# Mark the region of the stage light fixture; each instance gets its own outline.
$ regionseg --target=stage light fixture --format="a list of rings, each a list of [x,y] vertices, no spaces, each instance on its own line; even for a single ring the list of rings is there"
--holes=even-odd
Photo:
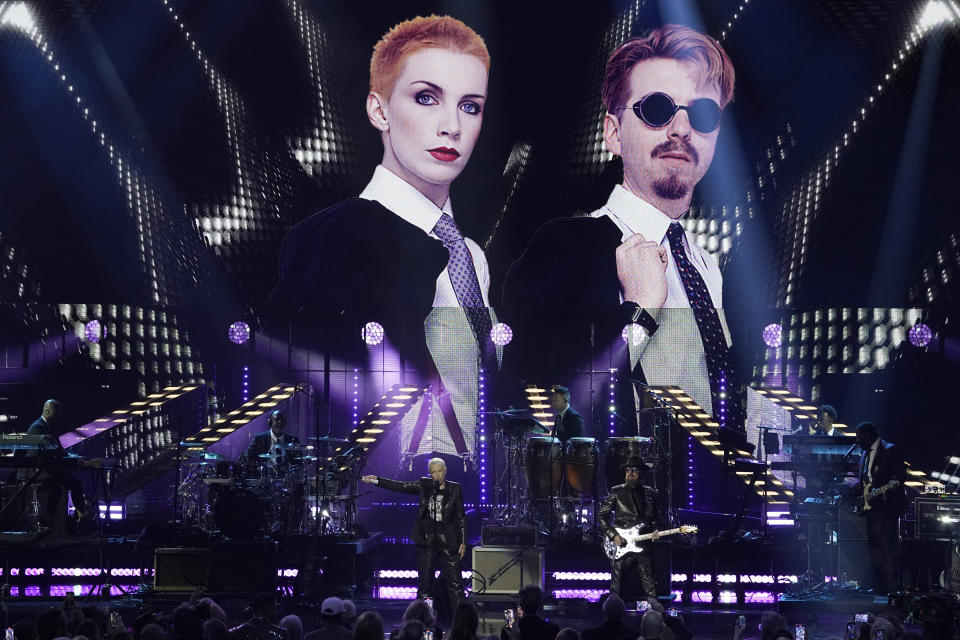
[[[762,338],[764,343],[770,348],[777,348],[781,346],[783,337],[782,325],[778,323],[770,323],[762,330]]]
[[[909,343],[918,348],[926,347],[931,341],[933,337],[933,333],[929,326],[923,323],[917,322],[908,332]]]
[[[370,346],[380,345],[384,339],[385,335],[384,327],[378,322],[371,321],[366,323],[361,331],[361,337],[366,344]]]
[[[497,323],[490,329],[490,338],[493,343],[498,346],[505,346],[511,342],[513,337],[513,331],[511,327],[504,323]]]
[[[625,344],[636,347],[641,346],[647,337],[647,333],[640,324],[633,323],[625,325],[621,332],[621,338]]]
[[[230,325],[228,332],[228,336],[231,341],[236,344],[239,345],[246,343],[250,337],[250,327],[246,322],[238,321]]]
[[[84,327],[84,336],[87,341],[93,343],[98,343],[104,332],[101,323],[96,318],[87,322]]]

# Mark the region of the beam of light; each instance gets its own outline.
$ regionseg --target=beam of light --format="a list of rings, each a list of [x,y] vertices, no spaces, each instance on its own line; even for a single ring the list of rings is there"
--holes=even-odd
[[[0,3],[0,27],[9,27],[20,30],[30,37],[35,37],[38,27],[32,11],[28,5],[24,2]]]
[[[944,24],[951,24],[960,20],[960,11],[954,2],[941,0],[928,0],[916,21],[915,29],[922,32],[929,30]]]

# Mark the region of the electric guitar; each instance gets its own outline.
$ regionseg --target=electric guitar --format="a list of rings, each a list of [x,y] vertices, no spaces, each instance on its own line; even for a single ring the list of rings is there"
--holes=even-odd
[[[641,533],[641,526],[637,525],[631,528],[614,528],[617,534],[627,543],[620,548],[611,540],[605,539],[603,543],[605,555],[612,560],[616,560],[629,553],[639,553],[645,550],[639,543],[677,534],[684,534],[697,533],[697,526],[684,525],[677,528],[647,533]]]
[[[864,484],[863,495],[858,497],[854,509],[854,513],[863,514],[872,509],[870,502],[877,498],[882,496],[887,492],[901,485],[899,481],[894,480],[880,487],[874,489],[870,483]]]

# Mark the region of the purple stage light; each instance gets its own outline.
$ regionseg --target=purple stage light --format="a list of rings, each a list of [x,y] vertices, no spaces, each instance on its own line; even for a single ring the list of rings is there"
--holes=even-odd
[[[99,320],[94,319],[89,321],[85,324],[84,333],[85,338],[88,342],[95,343],[99,342],[99,340],[104,334],[103,328]]]
[[[230,325],[228,332],[229,339],[234,343],[240,345],[246,343],[250,337],[250,327],[246,322],[238,321]]]
[[[782,342],[782,325],[778,323],[772,323],[765,327],[762,332],[762,338],[765,344],[770,348],[777,348],[781,346]]]
[[[361,337],[367,345],[374,346],[379,344],[383,341],[385,334],[384,328],[380,323],[371,321],[366,323],[361,331]]]
[[[923,323],[918,323],[911,327],[908,333],[909,342],[914,346],[919,348],[927,346],[931,341],[933,337],[933,333],[929,326]]]
[[[513,337],[513,332],[510,326],[504,323],[497,323],[490,329],[490,337],[493,343],[498,346],[505,346],[511,342]]]

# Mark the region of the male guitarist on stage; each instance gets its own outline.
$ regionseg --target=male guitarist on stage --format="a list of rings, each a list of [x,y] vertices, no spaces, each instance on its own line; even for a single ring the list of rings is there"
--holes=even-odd
[[[658,529],[659,513],[656,490],[641,483],[641,474],[650,469],[639,456],[630,456],[624,465],[625,483],[613,487],[597,513],[605,536],[620,548],[628,543],[617,533],[616,529],[626,529],[642,524],[646,533],[652,533]],[[618,559],[612,559],[610,592],[619,594],[624,601],[656,597],[656,589],[651,557],[646,551],[641,553],[629,553]],[[608,521],[611,511],[616,512],[613,525]]]
[[[862,452],[859,470],[859,482],[855,488],[856,493],[871,495],[861,509],[865,516],[871,573],[871,592],[884,595],[896,590],[901,586],[901,572],[899,530],[899,520],[906,507],[906,499],[903,484],[906,479],[906,468],[899,448],[890,442],[879,439],[876,426],[869,422],[861,422],[856,429],[857,443]]]

